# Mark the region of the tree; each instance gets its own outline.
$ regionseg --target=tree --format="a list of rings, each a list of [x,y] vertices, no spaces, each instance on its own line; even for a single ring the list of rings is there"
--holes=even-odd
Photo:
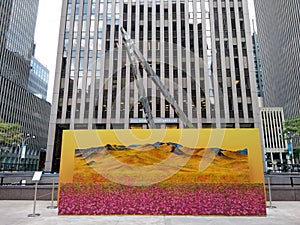
[[[23,134],[24,133],[20,132],[21,126],[18,124],[4,123],[0,118],[0,145],[2,149],[6,149],[13,146],[16,146],[22,143],[22,140]]]
[[[16,146],[17,146],[22,143],[22,139],[23,135],[20,131],[21,127],[19,124],[16,124],[4,123],[0,117],[0,170],[2,170],[2,151],[8,151],[11,147]]]
[[[283,128],[284,139],[288,141],[288,142],[292,141],[292,138],[300,135],[300,115],[294,118],[290,119],[289,119],[284,122],[284,130]],[[298,148],[294,148],[293,150],[293,154],[295,159],[299,159],[300,153],[300,149]]]
[[[300,155],[300,148],[294,148],[293,150],[293,154],[295,159],[299,159]]]
[[[285,135],[290,134],[295,134],[300,135],[300,115],[294,118],[290,119],[289,119],[284,122],[284,128],[283,132]],[[287,138],[289,138],[288,136]]]

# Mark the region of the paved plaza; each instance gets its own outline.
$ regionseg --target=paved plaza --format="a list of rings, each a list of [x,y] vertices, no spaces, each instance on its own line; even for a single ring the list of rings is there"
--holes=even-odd
[[[35,213],[39,213],[41,216],[33,217],[28,217],[28,214],[32,214],[34,209],[33,201],[0,200],[0,225],[56,225],[60,224],[65,225],[85,225],[89,224],[93,225],[97,224],[106,225],[176,225],[180,224],[189,225],[234,225],[238,224],[247,225],[286,225],[300,225],[300,201],[292,201],[288,202],[280,201],[274,202],[271,204],[277,208],[267,208],[267,217],[234,217],[212,216],[58,216],[58,209],[50,209],[46,207],[52,206],[51,201],[37,201]]]

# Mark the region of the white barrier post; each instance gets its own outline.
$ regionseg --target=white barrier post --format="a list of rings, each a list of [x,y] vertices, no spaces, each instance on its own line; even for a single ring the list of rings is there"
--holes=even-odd
[[[266,208],[276,208],[276,206],[273,206],[272,203],[271,191],[270,182],[270,177],[268,177],[268,185],[269,199],[270,205]]]
[[[28,217],[35,217],[40,216],[40,214],[35,212],[36,210],[36,203],[37,189],[38,183],[41,178],[42,172],[43,171],[36,171],[34,174],[33,179],[32,177],[32,181],[35,181],[35,188],[34,199],[33,212],[32,214],[28,214]]]
[[[52,209],[58,208],[57,207],[53,205],[54,197],[54,190],[55,182],[53,177],[52,187],[52,191],[51,202],[51,206],[47,206],[47,208]]]

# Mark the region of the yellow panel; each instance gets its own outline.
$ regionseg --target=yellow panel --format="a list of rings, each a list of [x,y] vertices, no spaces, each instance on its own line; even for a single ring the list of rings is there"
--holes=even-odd
[[[64,131],[63,136],[62,152],[60,172],[60,182],[69,183],[73,181],[74,153],[74,149],[84,149],[94,147],[105,146],[106,144],[115,145],[123,145],[127,146],[133,144],[145,144],[154,143],[158,141],[163,142],[174,142],[190,148],[221,148],[221,149],[234,151],[246,148],[248,149],[248,156],[250,172],[250,182],[264,183],[262,156],[260,142],[259,129],[151,129],[132,129],[130,130],[73,130]]]

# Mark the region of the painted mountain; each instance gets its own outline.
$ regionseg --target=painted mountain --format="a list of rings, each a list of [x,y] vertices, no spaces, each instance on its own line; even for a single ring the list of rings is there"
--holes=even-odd
[[[108,145],[84,149],[75,149],[74,173],[73,182],[105,182],[112,181],[126,184],[130,183],[141,184],[146,184],[162,182],[212,182],[249,183],[248,153],[247,149],[235,150],[228,150],[217,148],[189,148],[173,142],[156,142],[152,144],[134,144],[127,146],[106,144]]]

